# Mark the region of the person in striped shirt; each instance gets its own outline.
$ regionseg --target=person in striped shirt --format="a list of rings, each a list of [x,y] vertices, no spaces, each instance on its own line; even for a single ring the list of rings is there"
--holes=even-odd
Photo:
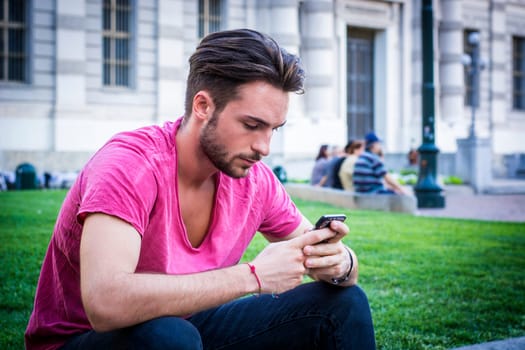
[[[374,132],[370,132],[365,136],[366,150],[359,157],[356,162],[354,167],[353,180],[355,191],[360,193],[383,194],[406,194],[404,190],[400,185],[387,171],[381,158],[382,150],[381,141]]]

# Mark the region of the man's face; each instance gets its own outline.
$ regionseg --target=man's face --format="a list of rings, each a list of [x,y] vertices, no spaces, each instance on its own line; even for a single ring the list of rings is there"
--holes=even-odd
[[[375,154],[378,155],[380,155],[382,151],[382,147],[381,142],[374,142],[370,147],[370,151]]]
[[[238,87],[238,98],[230,101],[220,113],[213,112],[212,116],[201,130],[200,145],[203,152],[217,169],[234,178],[240,178],[246,176],[250,168],[258,161],[269,154],[270,143],[273,132],[284,124],[288,107],[288,93],[263,82],[253,82]]]

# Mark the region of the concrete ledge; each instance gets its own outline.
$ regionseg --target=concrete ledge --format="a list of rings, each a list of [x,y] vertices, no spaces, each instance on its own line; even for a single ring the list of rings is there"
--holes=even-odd
[[[305,184],[286,183],[285,187],[290,196],[304,200],[317,201],[351,209],[359,209],[398,212],[416,214],[417,204],[416,197],[411,195],[364,194],[361,194],[328,188],[316,187]]]

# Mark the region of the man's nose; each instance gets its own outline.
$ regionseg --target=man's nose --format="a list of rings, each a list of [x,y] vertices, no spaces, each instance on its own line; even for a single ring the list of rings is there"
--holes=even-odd
[[[252,147],[253,151],[254,151],[265,157],[269,155],[270,151],[270,147],[271,139],[273,133],[271,130],[268,132],[261,133],[257,139],[253,144]]]

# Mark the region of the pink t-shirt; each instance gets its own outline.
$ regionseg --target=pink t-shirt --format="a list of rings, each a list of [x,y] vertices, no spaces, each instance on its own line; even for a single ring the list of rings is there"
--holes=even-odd
[[[271,170],[261,162],[254,165],[245,178],[235,179],[219,173],[217,179],[217,191],[208,234],[198,248],[191,247],[181,216],[176,179],[177,169],[177,152],[185,152],[176,149],[175,136],[181,120],[167,123],[162,127],[153,126],[118,134],[96,153],[86,165],[67,195],[61,208],[42,268],[37,288],[34,307],[25,335],[26,347],[30,349],[54,349],[59,347],[71,336],[91,329],[81,302],[79,278],[79,248],[83,220],[88,213],[100,212],[119,217],[132,225],[142,237],[140,256],[136,271],[175,274],[186,274],[231,266],[237,264],[257,230],[279,238],[287,235],[300,225],[301,215]]]

